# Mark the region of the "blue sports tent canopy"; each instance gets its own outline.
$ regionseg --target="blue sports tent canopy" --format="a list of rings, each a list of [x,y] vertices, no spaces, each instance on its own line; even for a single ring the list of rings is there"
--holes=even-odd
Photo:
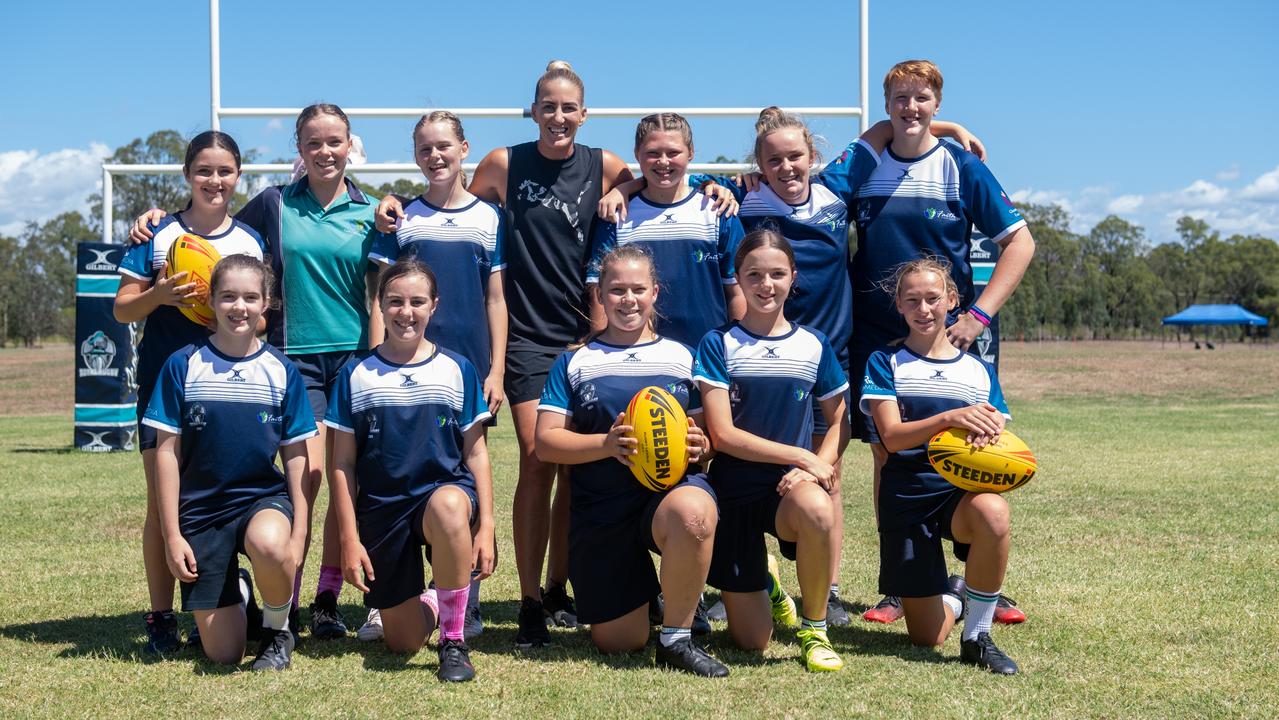
[[[1267,319],[1249,311],[1236,304],[1199,304],[1190,306],[1178,313],[1164,318],[1161,324],[1168,325],[1213,325],[1242,324],[1260,326],[1268,325]]]

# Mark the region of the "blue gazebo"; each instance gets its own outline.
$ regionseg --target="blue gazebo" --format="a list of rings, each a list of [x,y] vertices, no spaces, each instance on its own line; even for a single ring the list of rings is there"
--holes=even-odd
[[[1173,315],[1163,318],[1162,324],[1180,327],[1201,325],[1206,326],[1234,325],[1257,326],[1268,326],[1268,320],[1236,304],[1195,304]]]

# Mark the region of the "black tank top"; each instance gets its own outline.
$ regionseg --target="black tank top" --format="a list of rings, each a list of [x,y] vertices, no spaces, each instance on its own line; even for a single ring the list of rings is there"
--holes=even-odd
[[[538,153],[536,141],[508,148],[509,162],[506,209],[510,234],[505,245],[505,292],[510,318],[508,346],[513,349],[561,350],[584,335],[589,327],[589,304],[586,299],[584,277],[603,180],[603,150],[575,143],[573,155],[565,160],[550,160]]]

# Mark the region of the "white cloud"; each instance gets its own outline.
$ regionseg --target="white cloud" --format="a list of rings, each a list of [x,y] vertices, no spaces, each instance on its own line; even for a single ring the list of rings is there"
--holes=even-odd
[[[1260,176],[1243,189],[1241,195],[1246,198],[1261,200],[1279,200],[1279,167]]]
[[[272,132],[279,131],[285,128],[282,120],[278,118],[271,118],[266,124],[265,129]]]
[[[1241,188],[1199,178],[1179,190],[1156,193],[1119,193],[1112,187],[1095,186],[1072,191],[1025,189],[1018,190],[1010,195],[1016,202],[1055,203],[1063,207],[1071,216],[1071,230],[1084,234],[1106,215],[1114,214],[1144,227],[1150,240],[1157,243],[1176,239],[1176,221],[1184,215],[1204,220],[1214,229],[1227,236],[1234,234],[1259,234],[1279,239],[1279,180],[1279,166],[1252,180]]]
[[[33,150],[0,151],[0,233],[13,234],[20,232],[28,221],[41,222],[63,212],[88,209],[87,197],[101,189],[101,160],[110,155],[109,147],[100,143],[93,143],[87,148],[69,148],[42,154]]]
[[[1229,182],[1237,180],[1240,175],[1240,170],[1239,166],[1236,162],[1229,167],[1216,173],[1215,179],[1220,182]]]

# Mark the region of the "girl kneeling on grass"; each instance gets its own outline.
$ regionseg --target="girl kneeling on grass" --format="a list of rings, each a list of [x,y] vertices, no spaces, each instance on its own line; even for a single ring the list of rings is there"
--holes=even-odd
[[[338,374],[324,422],[336,431],[329,483],[339,527],[344,578],[365,593],[365,605],[380,611],[386,645],[394,652],[413,653],[421,648],[439,620],[440,630],[438,679],[449,682],[469,681],[475,676],[462,630],[473,569],[480,580],[491,575],[496,561],[491,478],[484,423],[491,417],[477,372],[469,360],[426,339],[426,330],[438,302],[434,271],[417,259],[401,259],[382,273],[376,292],[387,336],[380,346],[348,362]],[[426,545],[436,589],[426,596],[422,550]]]
[[[254,603],[247,576],[238,568],[237,553],[248,555],[263,600],[261,640],[253,670],[281,670],[289,667],[295,640],[287,625],[295,573],[304,551],[307,524],[293,520],[307,517],[307,501],[301,488],[306,467],[305,440],[317,433],[303,382],[295,366],[280,351],[255,337],[259,320],[272,298],[272,273],[262,261],[245,255],[229,255],[216,264],[210,282],[210,302],[218,326],[213,336],[175,352],[164,365],[142,423],[158,430],[156,454],[157,497],[168,566],[181,583],[183,609],[194,612],[206,656],[219,663],[239,663],[245,652],[246,609]],[[278,450],[284,464],[283,474],[273,463]]]
[[[849,384],[824,334],[787,320],[782,312],[796,275],[794,256],[789,242],[776,230],[760,229],[745,235],[735,257],[736,274],[747,304],[744,319],[708,333],[698,348],[696,376],[703,393],[708,430],[719,455],[710,468],[710,480],[719,498],[720,516],[708,582],[722,590],[731,637],[743,648],[764,650],[771,636],[774,617],[789,625],[795,623],[793,602],[782,594],[775,572],[769,569],[763,533],[777,536],[783,555],[796,561],[803,602],[803,620],[798,634],[809,671],[836,671],[844,666],[826,636],[827,599],[838,528],[831,494],[837,480],[834,467],[850,437],[845,396]],[[816,397],[829,428],[816,452],[810,451],[813,428],[811,401]]]
[[[658,494],[642,487],[627,468],[638,444],[623,414],[634,394],[651,384],[666,388],[689,414],[687,439],[689,462],[696,463],[707,453],[706,437],[693,421],[700,418],[700,398],[693,380],[693,352],[685,345],[656,335],[652,326],[659,289],[653,258],[638,246],[626,245],[607,252],[600,261],[597,296],[607,322],[606,328],[579,348],[562,354],[551,368],[541,400],[536,431],[536,451],[543,462],[573,465],[570,525],[569,576],[576,591],[580,621],[590,623],[592,639],[601,652],[631,652],[643,649],[649,636],[648,602],[661,590],[665,598],[662,628],[656,654],[657,665],[708,677],[726,677],[729,669],[691,641],[693,618],[707,575],[717,518],[714,493],[696,467],[672,489]],[[662,554],[660,580],[653,568],[650,551]]]
[[[941,645],[958,619],[964,617],[960,660],[998,674],[1015,674],[1019,667],[994,644],[989,633],[1006,568],[1009,546],[1009,510],[1007,501],[999,494],[967,492],[948,483],[933,470],[925,455],[929,437],[952,426],[969,430],[968,441],[978,448],[997,441],[1009,414],[994,369],[978,357],[955,348],[946,334],[947,314],[958,305],[958,293],[947,262],[934,258],[921,258],[900,265],[886,286],[910,331],[901,347],[875,351],[867,362],[860,408],[871,420],[888,454],[878,498],[880,545],[880,592],[900,597],[911,642],[932,647]],[[941,542],[943,537],[953,540],[955,557],[966,562],[964,577],[948,577]]]

